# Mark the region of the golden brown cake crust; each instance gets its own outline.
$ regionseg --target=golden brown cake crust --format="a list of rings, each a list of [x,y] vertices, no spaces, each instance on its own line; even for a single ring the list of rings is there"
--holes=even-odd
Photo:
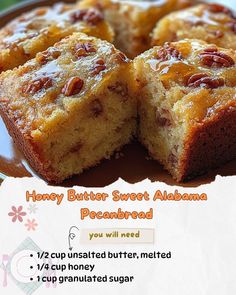
[[[180,177],[176,180],[181,181],[185,181],[205,173],[209,170],[209,167],[216,168],[223,164],[236,158],[236,102],[232,100],[229,104],[220,110],[213,116],[209,119],[204,121],[196,126],[192,128],[191,132],[186,140],[184,148],[184,153],[180,162],[179,173]]]
[[[4,108],[0,107],[0,114],[10,134],[18,148],[19,148],[34,170],[50,183],[58,183],[62,180],[56,177],[58,176],[55,174],[46,167],[46,163],[41,159],[40,158],[38,153],[32,142],[28,136],[20,131],[16,124],[15,125],[13,120],[8,116],[7,112]]]

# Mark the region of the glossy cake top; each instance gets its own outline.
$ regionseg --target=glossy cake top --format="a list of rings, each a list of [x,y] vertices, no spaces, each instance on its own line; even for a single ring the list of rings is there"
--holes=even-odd
[[[174,24],[181,21],[188,27],[183,27],[183,30],[189,27],[193,27],[204,26],[208,29],[215,32],[215,38],[220,38],[224,36],[224,32],[230,32],[236,34],[236,14],[230,9],[218,4],[202,4],[180,11],[174,12],[165,18],[168,19]],[[206,34],[211,31],[205,31]],[[179,29],[178,26],[175,28]]]
[[[134,6],[140,8],[144,10],[149,9],[152,7],[160,7],[167,4],[169,0],[152,0],[154,1],[146,0],[120,0],[122,1],[116,0],[111,0],[112,3],[117,3],[121,2],[123,6],[124,5]]]
[[[56,34],[60,31],[62,31],[68,27],[76,27],[77,29],[81,28],[81,30],[84,28],[97,25],[98,23],[103,21],[103,16],[99,11],[95,9],[83,10],[79,10],[76,6],[70,5],[57,4],[51,8],[47,7],[40,8],[36,9],[17,18],[11,22],[0,31],[0,49],[14,48],[14,47],[22,45],[26,46],[31,39],[36,37],[41,34],[50,33]]]
[[[210,115],[215,110],[220,110],[221,106],[231,103],[235,104],[236,100],[236,93],[235,89],[236,83],[236,54],[234,50],[220,48],[215,45],[210,45],[203,41],[195,40],[182,40],[182,41],[171,43],[167,43],[162,47],[155,47],[144,53],[140,56],[136,58],[136,64],[147,67],[151,71],[153,78],[161,82],[167,93],[172,93],[172,96],[166,96],[170,101],[171,106],[178,108],[180,112],[186,116],[186,111],[190,118],[196,120],[201,120]]]
[[[102,86],[102,81],[105,81],[113,72],[118,67],[129,62],[125,55],[118,51],[112,44],[86,35],[81,33],[74,33],[72,36],[68,37],[42,53],[38,53],[35,59],[16,69],[1,74],[0,79],[0,102],[2,106],[8,113],[8,115],[13,116],[17,126],[25,131],[40,130],[50,128],[47,122],[56,122],[67,117],[80,103],[84,99],[92,92]]]
[[[204,24],[212,26],[217,27],[220,29],[225,28],[225,30],[230,29],[234,31],[234,27],[233,24],[235,24],[236,20],[236,16],[234,12],[230,10],[230,9],[218,4],[201,4],[185,10],[180,12],[175,13],[171,15],[173,22],[177,19],[188,21],[189,21],[190,24],[195,25],[204,25]]]
[[[124,10],[133,10],[143,12],[150,10],[156,9],[160,10],[168,8],[170,10],[169,11],[177,9],[185,8],[186,7],[191,6],[192,2],[189,0],[120,0],[84,0],[79,3],[79,7],[89,7],[93,5],[105,9],[112,7],[117,8],[121,8]]]
[[[161,8],[167,6],[172,7],[172,9],[174,9],[183,8],[191,5],[192,4],[191,1],[187,0],[120,0],[111,0],[112,3],[121,3],[121,5],[126,5],[132,7],[138,8],[142,10],[147,10],[153,8]]]

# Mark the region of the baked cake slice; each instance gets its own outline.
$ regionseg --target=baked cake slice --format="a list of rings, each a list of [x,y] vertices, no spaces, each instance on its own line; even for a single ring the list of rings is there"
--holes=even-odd
[[[0,74],[0,111],[11,135],[29,161],[33,168],[49,182],[60,182],[74,174],[80,173],[85,169],[95,165],[104,158],[109,158],[113,152],[130,141],[136,131],[136,102],[133,95],[134,87],[131,75],[131,64],[124,54],[115,49],[112,44],[81,33],[75,33],[44,52],[37,54],[36,58],[19,67]]]
[[[139,139],[148,149],[153,158],[160,161],[178,181],[183,181],[205,172],[211,168],[236,158],[236,65],[236,54],[235,50],[224,49],[198,40],[184,40],[174,43],[167,43],[162,47],[155,47],[144,53],[134,60],[134,66],[139,89],[138,107],[139,115]]]
[[[191,5],[192,1],[188,0],[147,0],[149,1],[141,0],[121,0],[123,1],[115,0],[84,0],[78,3],[78,6],[83,8],[92,7],[98,8],[104,13],[105,17],[114,29],[115,35],[114,45],[119,49],[132,58],[150,48],[150,34],[158,20],[165,15],[173,11],[187,7]]]
[[[218,4],[201,4],[178,12],[174,12],[166,16],[158,22],[156,27],[153,32],[152,37],[152,45],[162,45],[166,42],[171,42],[181,40],[185,38],[192,39],[198,39],[206,41],[206,42],[215,44],[219,47],[236,49],[236,14],[228,8]]]
[[[37,53],[45,50],[63,38],[75,32],[81,32],[110,41],[113,39],[113,31],[106,21],[104,21],[102,13],[95,9],[79,9],[75,6],[71,5],[64,5],[62,4],[51,7],[45,7],[36,9],[17,18],[0,30],[0,72],[5,70],[12,69],[17,66],[21,65],[28,60],[34,58]]]

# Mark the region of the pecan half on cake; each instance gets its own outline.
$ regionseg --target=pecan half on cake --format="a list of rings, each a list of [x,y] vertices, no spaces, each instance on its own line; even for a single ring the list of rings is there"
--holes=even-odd
[[[124,0],[120,1],[116,0],[84,0],[78,3],[78,6],[83,8],[92,7],[96,7],[102,11],[115,32],[115,36],[114,45],[119,49],[125,53],[128,57],[133,58],[139,54],[150,48],[150,34],[158,20],[165,15],[173,11],[187,7],[191,5],[193,1],[187,0],[135,0]]]
[[[113,152],[130,141],[136,130],[136,104],[133,93],[133,80],[131,80],[131,65],[129,60],[110,43],[79,33],[75,33],[46,50],[36,55],[36,58],[13,70],[2,73],[0,77],[0,111],[10,133],[34,169],[49,182],[60,182],[74,174],[78,174],[87,168],[95,165],[104,158],[109,158]]]
[[[177,181],[187,180],[205,172],[211,168],[236,158],[236,65],[236,55],[235,50],[224,49],[198,40],[186,40],[166,44],[162,47],[155,47],[144,53],[134,60],[134,66],[139,87],[138,109],[139,115],[139,139],[146,146],[153,157],[161,162]]]
[[[75,6],[62,4],[51,7],[45,7],[36,9],[17,18],[0,30],[0,72],[5,70],[12,69],[17,66],[21,65],[28,60],[34,58],[37,53],[45,50],[63,38],[75,32],[81,32],[110,41],[113,39],[113,31],[103,17],[102,13],[94,8],[88,9],[79,9]]]
[[[198,39],[206,41],[206,42],[215,44],[218,46],[226,48],[236,49],[236,14],[228,8],[218,4],[202,4],[177,12],[173,12],[162,19],[157,25],[152,34],[152,45],[162,45],[166,42],[171,42],[181,40],[185,38],[192,39]]]

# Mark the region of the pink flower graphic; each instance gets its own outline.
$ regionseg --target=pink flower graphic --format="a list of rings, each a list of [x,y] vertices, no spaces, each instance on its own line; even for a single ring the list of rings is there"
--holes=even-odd
[[[31,231],[35,231],[37,226],[39,225],[37,224],[35,219],[29,220],[31,219],[27,219],[27,223],[24,225],[26,226],[28,231],[33,230]]]
[[[21,217],[26,216],[26,212],[21,211],[24,209],[22,208],[24,207],[20,206],[17,208],[14,206],[13,206],[11,207],[12,211],[7,214],[11,217],[12,217],[12,222],[16,222],[18,220],[19,222],[23,222],[23,218]]]

